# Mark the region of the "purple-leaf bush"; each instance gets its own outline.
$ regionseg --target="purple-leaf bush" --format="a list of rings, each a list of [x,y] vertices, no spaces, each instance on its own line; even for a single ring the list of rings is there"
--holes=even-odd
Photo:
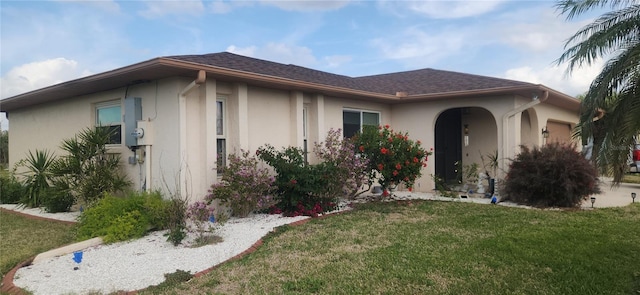
[[[265,210],[277,202],[273,196],[276,189],[274,185],[275,178],[269,174],[268,170],[264,168],[259,168],[259,160],[254,156],[250,156],[248,151],[241,151],[240,155],[231,154],[228,158],[228,165],[222,169],[222,177],[220,182],[212,185],[206,198],[206,202],[210,203],[214,200],[220,200],[221,204],[229,206],[232,212],[232,216],[245,217],[250,213],[257,210]]]

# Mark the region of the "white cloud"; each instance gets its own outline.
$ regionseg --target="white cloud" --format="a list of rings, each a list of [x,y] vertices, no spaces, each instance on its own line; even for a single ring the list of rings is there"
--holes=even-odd
[[[312,67],[318,63],[312,52],[312,50],[306,47],[286,44],[282,43],[276,43],[272,42],[263,47],[251,46],[240,48],[232,45],[227,48],[227,52],[235,53],[241,55],[263,59],[286,64],[293,64],[308,67]]]
[[[290,11],[301,11],[305,12],[314,11],[325,11],[336,10],[341,8],[347,5],[351,1],[347,0],[260,0],[262,4],[271,5],[277,7],[283,10]]]
[[[604,60],[600,60],[591,66],[587,67],[577,68],[568,76],[566,72],[566,65],[553,65],[544,67],[524,66],[510,69],[505,72],[503,76],[504,78],[544,85],[572,96],[575,96],[586,92],[594,78],[598,75],[604,64]]]
[[[194,1],[194,0],[181,1],[161,0],[153,0],[149,1],[144,1],[147,7],[146,10],[140,11],[139,14],[147,18],[156,18],[161,17],[167,15],[191,15],[196,16],[201,14],[204,12],[205,8],[201,0]]]
[[[353,60],[352,56],[346,55],[331,55],[333,56],[328,56],[324,57],[324,61],[327,63],[327,67],[332,68],[340,67],[342,65],[349,62]]]
[[[454,19],[470,17],[482,15],[490,12],[496,9],[505,0],[479,0],[457,1],[430,0],[416,1],[400,1],[382,0],[378,3],[381,9],[395,15],[400,16],[405,15],[405,10],[434,19]]]
[[[411,27],[391,37],[374,39],[371,44],[381,51],[384,59],[392,59],[401,60],[408,65],[414,67],[418,67],[428,65],[459,53],[465,44],[470,45],[465,33],[461,30],[455,30],[441,29],[438,33],[427,32],[415,27]]]
[[[4,76],[0,77],[0,83],[2,86],[0,97],[4,98],[27,92],[81,77],[91,74],[89,71],[80,69],[76,61],[63,58],[56,58],[43,61],[24,64],[13,68],[7,72]]]
[[[218,14],[224,14],[228,13],[233,10],[233,6],[228,2],[223,1],[225,0],[213,0],[210,5],[210,9],[213,13]]]
[[[584,26],[588,21],[574,22],[567,22],[562,18],[557,16],[553,9],[548,8],[541,11],[521,11],[513,12],[503,16],[500,21],[496,23],[492,26],[493,36],[502,42],[513,47],[538,53],[547,51],[560,49],[564,42],[580,28]],[[536,14],[536,18],[531,16]]]

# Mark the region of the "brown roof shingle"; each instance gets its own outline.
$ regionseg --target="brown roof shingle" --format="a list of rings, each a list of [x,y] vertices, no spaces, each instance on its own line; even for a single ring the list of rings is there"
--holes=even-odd
[[[425,69],[359,77],[352,77],[325,72],[289,64],[289,65],[248,57],[242,56],[227,52],[199,55],[190,55],[168,56],[166,58],[252,73],[326,85],[366,91],[377,93],[394,95],[398,92],[405,92],[409,95],[442,93],[521,86],[533,86],[534,84],[523,82],[477,75],[431,69]]]

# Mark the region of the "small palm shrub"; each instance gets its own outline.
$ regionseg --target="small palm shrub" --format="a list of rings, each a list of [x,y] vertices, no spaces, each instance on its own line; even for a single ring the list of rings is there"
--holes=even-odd
[[[168,200],[163,200],[161,194],[157,192],[151,193],[141,192],[135,192],[125,197],[116,197],[109,194],[89,208],[81,215],[78,230],[78,238],[82,240],[100,236],[107,243],[142,237],[149,229],[163,229],[168,228],[169,224],[170,210],[172,201]]]
[[[52,166],[52,171],[55,177],[52,185],[64,188],[77,199],[82,199],[85,203],[90,204],[103,197],[106,192],[112,194],[124,191],[130,184],[121,170],[120,158],[119,154],[109,154],[106,146],[109,142],[112,132],[105,128],[86,128],[72,138],[62,140],[61,149],[67,153],[59,158]]]
[[[522,150],[511,163],[501,191],[504,196],[504,200],[509,200],[517,203],[542,207],[578,207],[589,195],[599,193],[599,188],[596,169],[571,145],[554,143],[531,149],[525,146],[521,146]]]

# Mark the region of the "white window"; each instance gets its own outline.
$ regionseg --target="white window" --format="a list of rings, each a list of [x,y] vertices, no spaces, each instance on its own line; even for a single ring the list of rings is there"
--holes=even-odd
[[[217,146],[217,172],[221,173],[223,168],[226,166],[226,159],[227,155],[226,150],[226,124],[225,101],[220,99],[216,101],[216,124]]]
[[[363,126],[372,126],[376,127],[380,125],[380,112],[373,112],[357,110],[349,110],[345,109],[343,112],[343,129],[344,137],[350,138],[361,131]]]
[[[308,108],[304,106],[303,111],[303,141],[304,161],[306,163],[308,163]]]
[[[121,106],[119,101],[113,101],[115,102],[103,103],[96,105],[96,128],[105,130],[109,132],[110,136],[108,144],[122,144],[122,119]]]

